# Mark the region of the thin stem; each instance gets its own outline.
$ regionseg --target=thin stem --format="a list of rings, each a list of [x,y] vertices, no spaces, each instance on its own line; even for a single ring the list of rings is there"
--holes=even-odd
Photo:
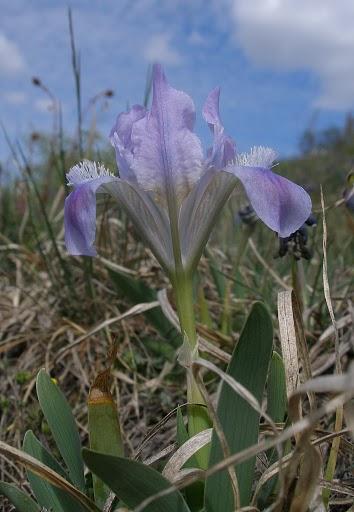
[[[59,129],[58,136],[59,134],[59,160],[61,169],[61,173],[65,194],[66,197],[68,193],[68,186],[66,176],[66,168],[65,153],[64,144],[63,123],[62,108],[60,102],[58,106]]]
[[[76,50],[73,24],[72,13],[71,8],[68,8],[68,13],[69,31],[71,48],[72,66],[74,76],[76,97],[77,106],[78,138],[78,142],[80,159],[84,158],[83,157],[83,152],[82,129],[82,118],[81,95],[81,86],[80,63],[80,59],[78,54]]]
[[[191,277],[183,272],[184,273],[177,274],[173,281],[173,285],[176,298],[178,314],[183,336],[186,336],[189,344],[192,349],[196,346],[197,338],[196,325],[194,311],[193,289]]]
[[[183,272],[173,277],[172,282],[176,298],[178,314],[182,332],[186,345],[186,351],[189,348],[190,359],[198,357],[197,337],[194,307],[192,279],[189,274]],[[190,368],[186,363],[187,371],[187,399],[189,403],[194,404],[188,407],[188,429],[190,437],[210,427],[210,420],[205,406],[205,402]],[[209,452],[209,447],[205,447],[197,452],[196,457],[200,467],[205,470],[208,466]]]

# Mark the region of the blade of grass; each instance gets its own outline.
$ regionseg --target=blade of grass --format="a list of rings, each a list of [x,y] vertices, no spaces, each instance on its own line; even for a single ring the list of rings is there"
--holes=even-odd
[[[83,157],[83,152],[82,129],[82,116],[81,93],[81,84],[80,61],[80,57],[76,49],[74,31],[72,15],[72,11],[70,7],[68,9],[68,17],[69,31],[71,52],[72,64],[72,68],[74,76],[75,89],[77,110],[77,126],[78,140],[79,154],[81,160]]]
[[[51,483],[69,494],[81,504],[89,512],[101,512],[97,506],[85,495],[60,475],[33,457],[20,450],[16,449],[1,441],[0,442],[0,455],[7,457],[24,466],[28,470]]]
[[[323,285],[325,298],[334,330],[335,349],[336,363],[335,368],[338,375],[342,373],[339,348],[339,337],[337,325],[332,305],[328,275],[327,246],[327,229],[323,191],[321,186],[321,201],[322,213],[323,235]],[[325,472],[325,479],[329,481],[333,480],[336,468],[338,455],[340,444],[340,437],[335,437],[332,444]],[[336,412],[334,431],[338,432],[342,429],[344,413],[343,407],[339,407]],[[329,489],[323,489],[322,496],[325,505],[328,510],[329,505],[329,501],[331,493]]]

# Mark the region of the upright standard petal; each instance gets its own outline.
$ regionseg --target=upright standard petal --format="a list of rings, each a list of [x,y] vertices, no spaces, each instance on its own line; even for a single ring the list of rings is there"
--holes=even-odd
[[[214,136],[213,145],[209,152],[207,162],[207,167],[213,167],[220,170],[225,168],[227,164],[231,162],[235,157],[235,145],[231,137],[225,134],[224,128],[219,113],[219,106],[220,88],[216,87],[209,94],[203,108],[203,116]]]
[[[134,156],[132,168],[139,184],[144,190],[152,191],[168,202],[172,193],[179,203],[202,174],[202,160],[203,156],[200,140],[192,131],[195,123],[195,110],[191,98],[186,94],[171,87],[168,83],[160,66],[155,64],[153,71],[153,97],[151,110],[144,117],[133,124],[131,138]]]
[[[304,189],[287,179],[272,172],[269,168],[274,160],[275,156],[274,151],[268,148],[259,147],[254,149],[248,154],[237,155],[235,164],[228,166],[227,170],[235,175],[242,183],[245,189],[247,195],[256,213],[267,226],[278,233],[282,237],[287,237],[301,227],[311,213],[311,199]]]
[[[124,112],[118,115],[116,122],[111,131],[110,136],[111,143],[115,149],[118,169],[121,178],[131,181],[136,181],[136,178],[131,169],[133,157],[132,130],[134,123],[146,116],[146,111],[145,107],[138,105],[134,105],[128,112]]]
[[[68,173],[68,182],[76,187],[66,199],[65,204],[65,242],[69,253],[73,255],[81,255],[96,256],[96,250],[94,246],[96,230],[96,200],[95,193],[100,192],[106,192],[116,199],[129,216],[138,232],[163,267],[169,270],[173,267],[173,260],[168,222],[166,213],[155,204],[148,194],[141,190],[134,184],[120,179],[111,175],[101,166],[97,167],[93,162],[85,162],[85,164],[79,164]],[[100,173],[96,172],[97,168],[101,169]]]

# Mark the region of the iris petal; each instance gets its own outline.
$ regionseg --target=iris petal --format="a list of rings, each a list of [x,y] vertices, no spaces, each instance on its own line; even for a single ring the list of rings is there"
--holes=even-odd
[[[266,225],[283,237],[287,236],[299,229],[306,220],[311,212],[311,200],[307,193],[299,186],[265,168],[258,168],[246,166],[228,166],[225,171],[209,171],[205,173],[182,204],[179,222],[183,260],[186,268],[192,268],[197,264],[219,214],[232,192],[237,182],[236,178],[240,179],[251,203],[257,214]]]
[[[163,268],[169,270],[173,270],[174,262],[169,222],[166,211],[158,204],[153,199],[149,194],[134,184],[123,181],[117,183],[113,183],[105,186],[104,189],[114,197],[126,212],[140,236],[150,249]]]
[[[160,66],[155,64],[153,71],[153,97],[151,110],[148,114],[133,125],[131,138],[134,149],[134,158],[132,164],[132,169],[140,186],[144,189],[157,192],[164,201],[172,192],[179,201],[186,195],[202,173],[202,150],[199,138],[192,132],[195,121],[195,111],[193,102],[188,95],[171,87],[168,83]]]
[[[224,127],[221,120],[219,112],[219,106],[220,88],[214,88],[209,94],[203,108],[203,116],[214,136],[213,146],[209,151],[209,157],[207,161],[207,166],[216,168],[217,169],[223,169],[231,161],[235,158],[235,145],[231,137],[225,134]]]
[[[136,182],[136,178],[131,168],[133,157],[132,130],[135,122],[145,117],[146,113],[145,107],[138,105],[134,105],[128,112],[124,112],[118,115],[116,122],[111,131],[110,136],[111,143],[116,151],[116,158],[119,171],[120,177],[126,179]]]
[[[75,188],[68,196],[65,201],[64,215],[65,235],[65,242],[68,252],[73,255],[79,255],[96,256],[97,253],[94,245],[96,230],[96,193],[100,187],[106,183],[119,180],[116,177],[102,176],[98,178],[84,181]]]
[[[229,172],[208,170],[202,177],[182,204],[179,222],[179,226],[182,249],[182,256],[186,267],[193,268],[198,262],[219,214],[222,208],[228,199],[236,184],[236,178]]]
[[[169,269],[173,268],[173,260],[167,215],[163,210],[156,205],[149,195],[133,184],[113,176],[102,176],[95,179],[84,181],[76,186],[66,199],[64,215],[65,229],[65,241],[68,252],[73,255],[82,255],[93,256],[97,254],[94,246],[96,231],[96,192],[106,192],[113,196],[127,213],[143,240],[151,249],[157,259],[164,268]]]
[[[230,165],[227,170],[232,173],[242,182],[246,193],[256,213],[264,223],[282,237],[287,237],[301,227],[311,213],[311,199],[305,190],[299,186],[285,178],[274,173],[269,169],[261,167]]]

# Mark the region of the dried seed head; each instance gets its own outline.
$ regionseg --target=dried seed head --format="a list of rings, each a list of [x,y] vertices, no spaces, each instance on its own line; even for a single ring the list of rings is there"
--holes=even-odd
[[[32,83],[34,86],[41,87],[42,85],[42,84],[41,80],[37,77],[33,76],[35,77],[32,77]]]

